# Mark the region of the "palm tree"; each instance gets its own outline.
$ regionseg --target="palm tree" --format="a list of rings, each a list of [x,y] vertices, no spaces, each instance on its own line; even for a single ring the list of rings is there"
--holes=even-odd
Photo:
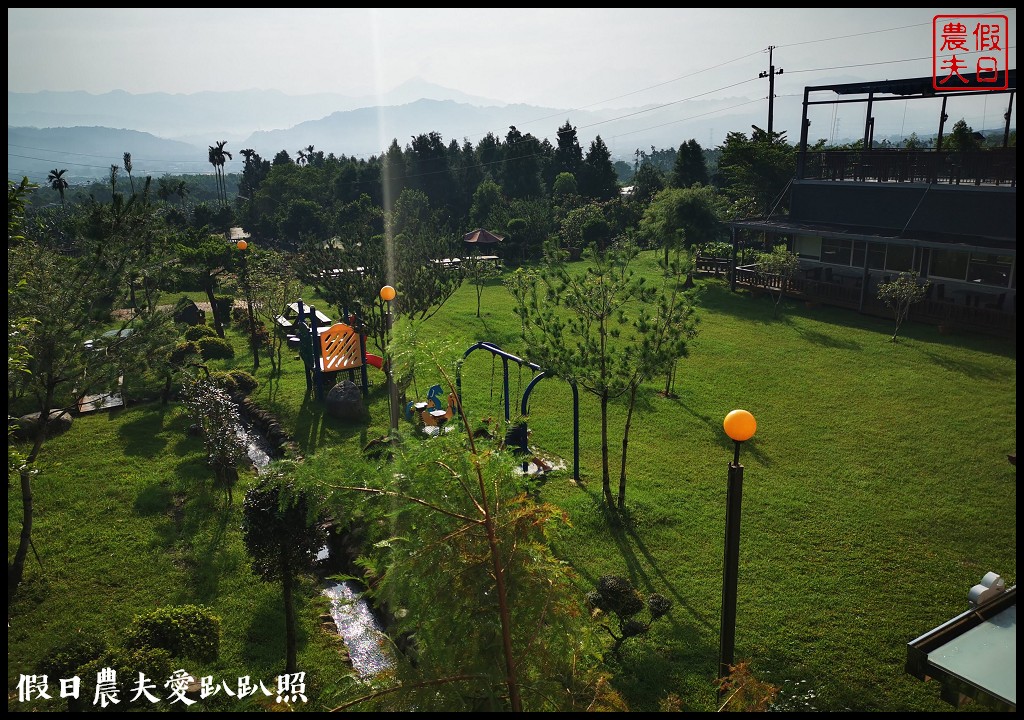
[[[135,195],[135,191],[134,184],[132,177],[132,162],[131,153],[125,152],[123,155],[123,165],[131,183],[132,193],[133,197]]]
[[[217,177],[218,187],[219,192],[222,203],[227,204],[226,184],[224,173],[224,166],[227,160],[232,159],[232,154],[224,149],[228,141],[217,141],[216,146],[209,146],[209,161],[214,166]]]
[[[48,181],[52,189],[57,190],[61,198],[62,208],[65,204],[65,191],[69,185],[67,181],[62,177],[66,173],[66,169],[55,169],[50,171],[48,178]]]
[[[213,167],[215,172],[216,184],[219,201],[221,199],[220,178],[218,166],[218,158],[215,146],[209,146],[208,151],[208,160]]]
[[[184,207],[184,202],[186,195],[190,192],[185,179],[179,179],[174,187],[174,192],[178,195],[180,204]]]

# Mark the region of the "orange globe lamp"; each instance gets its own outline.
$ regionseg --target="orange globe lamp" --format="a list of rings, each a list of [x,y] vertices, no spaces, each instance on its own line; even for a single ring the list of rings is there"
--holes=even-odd
[[[396,296],[396,292],[395,288],[389,285],[384,285],[381,289],[379,294],[381,299],[387,302],[392,301]]]
[[[236,244],[237,249],[241,251],[245,251],[247,249],[248,245],[247,241],[243,240],[238,240]]]
[[[751,438],[756,433],[756,423],[755,419],[751,413],[742,409],[737,409],[728,413],[724,420],[723,425],[726,434],[733,440],[737,442],[742,442]]]

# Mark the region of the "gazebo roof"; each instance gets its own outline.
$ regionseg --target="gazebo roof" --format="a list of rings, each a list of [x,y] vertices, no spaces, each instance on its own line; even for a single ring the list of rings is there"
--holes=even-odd
[[[472,244],[496,244],[504,241],[504,236],[499,235],[482,228],[478,228],[463,235],[463,241]]]

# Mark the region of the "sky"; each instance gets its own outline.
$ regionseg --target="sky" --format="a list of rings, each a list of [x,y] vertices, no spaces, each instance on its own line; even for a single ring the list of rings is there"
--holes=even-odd
[[[1007,15],[1006,66],[1016,69],[1016,10],[1012,8],[954,8],[831,8],[810,10],[791,8],[349,8],[205,8],[8,8],[8,89],[15,92],[60,91],[163,93],[271,89],[291,94],[336,93],[352,97],[376,96],[416,77],[479,98],[565,109],[631,108],[709,101],[712,114],[765,102],[769,92],[768,69],[774,67],[776,114],[798,118],[805,85],[929,76],[933,75],[933,19],[937,15]],[[971,123],[975,129],[1001,127],[1008,95],[994,102],[975,103]],[[839,115],[814,125],[834,136],[862,122],[852,111],[844,123]],[[972,71],[979,53],[968,53],[963,57]],[[900,127],[896,114],[886,124],[893,132]],[[889,114],[901,112],[890,102]]]
[[[932,62],[932,19],[937,14],[1006,14],[1009,19],[1010,67],[1015,68],[1016,11],[1012,8],[766,9],[656,8],[364,8],[342,9],[292,8],[128,8],[8,8],[8,91],[20,92],[80,90],[98,94],[110,91],[183,93],[272,88],[291,94],[334,93],[357,96],[389,90],[414,76],[476,96],[555,107],[628,106],[671,101],[699,93],[736,94],[767,93],[767,80],[756,76],[769,68],[768,46],[777,71],[776,93],[793,91],[822,78],[877,79],[877,63],[905,77],[929,76]]]

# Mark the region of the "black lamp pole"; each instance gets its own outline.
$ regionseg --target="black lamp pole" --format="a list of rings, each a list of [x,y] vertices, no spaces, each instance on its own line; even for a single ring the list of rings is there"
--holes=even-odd
[[[726,433],[734,442],[734,457],[728,468],[727,504],[725,530],[719,666],[718,670],[719,688],[719,700],[725,693],[727,685],[726,680],[732,673],[734,658],[736,612],[743,476],[743,467],[739,461],[740,445],[755,434],[756,422],[752,414],[745,410],[736,409],[727,415],[723,424]]]
[[[385,369],[389,385],[390,425],[390,432],[393,440],[397,433],[399,422],[399,407],[398,390],[395,380],[392,354],[388,347]],[[385,313],[384,317],[385,329],[385,342],[390,345],[393,324],[392,301],[396,296],[396,291],[392,286],[386,285],[380,291],[379,296],[385,303]]]
[[[736,440],[735,445],[734,461],[728,465],[727,508],[724,553],[724,571],[722,601],[720,643],[719,678],[729,677],[734,660],[734,650],[739,552],[743,477],[744,467],[738,462],[740,442]]]

